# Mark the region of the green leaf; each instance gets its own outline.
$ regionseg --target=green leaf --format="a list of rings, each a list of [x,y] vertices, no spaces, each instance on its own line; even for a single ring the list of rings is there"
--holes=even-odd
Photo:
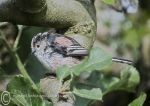
[[[115,5],[115,0],[101,0],[106,4],[111,5]]]
[[[69,67],[65,66],[61,67],[59,67],[56,72],[58,80],[60,80],[61,81],[69,75],[71,74],[71,71]]]
[[[92,100],[84,98],[77,96],[76,95],[75,99],[76,97],[75,106],[88,106],[91,101]]]
[[[144,103],[146,99],[146,94],[142,92],[138,98],[137,98],[128,105],[129,106],[143,106]]]
[[[79,64],[71,68],[71,69],[66,66],[65,66],[58,68],[58,70],[56,72],[57,76],[59,80],[63,80],[66,77],[72,73],[76,75],[79,75],[81,72],[88,71],[100,70],[107,66],[108,65],[112,62],[112,57],[107,53],[102,50],[103,49],[97,48],[92,48],[92,50],[91,50],[89,58],[84,59],[82,62],[82,63]]]
[[[102,74],[101,77],[102,78],[98,81],[100,82],[99,85],[105,94],[105,92],[108,92],[113,90],[114,89],[110,89],[113,85],[117,85],[115,84],[117,83],[121,80],[119,78],[112,76],[106,76]]]
[[[140,80],[140,76],[138,72],[134,67],[130,66],[128,71],[126,72],[129,72],[130,76],[128,82],[128,86],[126,87],[130,88],[134,88],[133,89],[139,84]]]
[[[117,90],[123,90],[133,92],[135,88],[139,83],[140,81],[140,77],[138,72],[135,68],[131,66],[127,66],[126,68],[121,71],[121,76],[120,76],[121,78],[120,79],[116,78],[115,79],[114,81],[110,82],[107,86],[107,88],[105,92],[103,93],[105,94],[112,91]]]
[[[78,89],[74,88],[73,93],[79,96],[84,98],[98,100],[102,100],[102,94],[101,89],[97,88],[94,88],[90,90],[82,89]]]
[[[79,75],[81,72],[88,71],[101,70],[105,67],[109,65],[112,61],[112,59],[111,55],[106,52],[105,53],[102,49],[98,48],[92,48],[91,52],[90,50],[90,54],[89,58],[86,58],[81,64],[77,65],[76,66],[72,68],[73,72],[75,75]]]
[[[38,90],[37,90],[33,88],[31,83],[21,75],[17,75],[19,76],[16,76],[11,80],[7,86],[7,90],[9,91],[11,95],[11,99],[13,103],[14,103],[18,106],[45,106],[46,104]]]

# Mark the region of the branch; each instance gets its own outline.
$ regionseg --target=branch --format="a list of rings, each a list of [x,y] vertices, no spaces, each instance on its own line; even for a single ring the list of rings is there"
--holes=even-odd
[[[33,26],[41,26],[52,27],[57,28],[68,29],[66,35],[70,35],[78,41],[78,39],[80,44],[88,48],[92,47],[93,41],[94,37],[95,39],[96,29],[96,21],[95,8],[92,0],[0,0],[0,21],[5,21],[12,22],[18,24]]]
[[[69,27],[75,25],[80,22],[88,21],[92,21],[94,20],[90,18],[94,18],[94,15],[93,17],[88,13],[94,14],[94,12],[89,9],[95,8],[90,4],[86,4],[84,3],[88,3],[89,0],[82,2],[74,0],[32,0],[1,0],[0,3],[0,13],[1,13],[0,17],[0,21],[10,21],[19,24],[31,25],[32,27],[33,25],[40,26],[50,26],[58,28]],[[88,9],[84,7],[85,5],[87,6],[89,5],[88,10],[85,9]]]

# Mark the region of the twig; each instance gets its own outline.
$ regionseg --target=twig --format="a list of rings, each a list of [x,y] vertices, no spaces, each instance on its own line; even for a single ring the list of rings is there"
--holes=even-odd
[[[17,53],[13,51],[13,50],[7,42],[4,35],[0,32],[0,33],[2,37],[1,39],[3,44],[5,45],[13,59],[21,73],[24,77],[30,81],[31,84],[32,82],[33,88],[37,89],[36,85],[35,84],[30,77],[27,72],[27,71],[24,66],[19,57]]]
[[[19,25],[18,28],[19,30],[16,40],[15,40],[13,48],[16,50],[21,36],[23,28],[23,25]]]

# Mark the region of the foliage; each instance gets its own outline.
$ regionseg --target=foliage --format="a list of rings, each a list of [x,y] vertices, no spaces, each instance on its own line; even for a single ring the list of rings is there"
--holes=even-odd
[[[121,71],[121,73],[120,78],[119,78],[112,76],[107,78],[105,74],[100,73],[100,71],[99,70],[97,75],[101,76],[101,78],[95,79],[94,80],[99,82],[99,85],[102,87],[97,87],[95,88],[91,87],[90,89],[86,89],[86,87],[84,87],[81,89],[79,88],[75,85],[73,85],[74,88],[72,92],[76,95],[82,97],[82,98],[86,98],[92,100],[98,100],[102,101],[103,96],[112,91],[117,90],[134,91],[135,88],[139,82],[139,75],[135,68],[134,68],[131,66],[127,66],[126,68]],[[13,103],[18,105],[19,106],[24,106],[29,105],[27,106],[34,105],[45,106],[46,103],[51,103],[43,99],[45,98],[43,98],[38,89],[35,89],[30,81],[21,75],[18,76],[15,76],[9,83],[7,87],[7,89],[11,94],[12,99]],[[101,70],[105,67],[111,64],[111,57],[110,55],[99,48],[93,48],[91,51],[89,58],[85,59],[82,63],[72,68],[64,67],[59,68],[57,71],[57,75],[59,80],[62,81],[70,74],[68,73],[72,74],[71,80],[72,78],[72,81],[75,76],[74,75],[80,75],[80,73],[85,72],[86,69],[90,69],[87,71],[95,71],[100,69]],[[75,70],[77,70],[77,74],[76,74]],[[29,96],[29,97],[27,97],[25,96]],[[32,97],[30,97],[30,96],[34,96]]]
[[[146,94],[142,92],[138,98],[137,98],[128,105],[129,106],[143,106],[144,103],[146,99]]]
[[[45,102],[45,101],[38,90],[37,90],[32,87],[32,83],[31,83],[25,78],[21,75],[18,75],[16,76],[8,83],[7,88],[7,92],[8,90],[11,94],[11,98],[14,104],[16,104],[18,106],[47,106],[47,104],[45,104],[49,102]]]
[[[73,88],[73,93],[81,97],[89,99],[102,100],[102,97],[108,93],[113,91],[122,90],[131,92],[135,92],[134,91],[136,87],[139,83],[140,79],[139,74],[135,68],[131,66],[125,66],[127,67],[122,70],[121,71],[120,78],[112,76],[110,77],[105,76],[107,75],[100,73],[96,75],[102,76],[99,78],[92,79],[96,82],[99,81],[98,85],[101,87],[97,88],[90,88],[90,90],[84,89],[87,87],[82,87],[82,89]],[[91,50],[90,57],[84,60],[83,61],[82,63],[74,67],[74,69],[70,69],[66,67],[62,67],[57,70],[57,74],[59,79],[61,80],[68,76],[70,72],[71,75],[72,74],[79,75],[83,72],[84,72],[86,68],[83,67],[90,67],[88,71],[95,71],[100,69],[101,70],[108,65],[110,65],[111,61],[111,57],[110,55],[99,48],[94,48]],[[87,83],[90,87],[90,81],[92,80],[87,81]],[[94,84],[92,85],[97,86],[97,83]],[[78,71],[79,70],[81,71]],[[79,74],[76,74],[77,73]]]
[[[82,61],[82,62],[74,67],[73,66],[70,70],[68,67],[60,67],[56,72],[56,73],[58,77],[58,79],[62,80],[63,79],[70,74],[73,74],[79,76],[80,74],[81,73],[87,71],[89,72],[90,71],[102,70],[104,68],[109,65],[112,61],[111,62],[112,58],[111,55],[103,51],[102,49],[98,48],[92,48],[90,54],[90,56]]]
[[[49,104],[46,103],[49,103],[45,101],[39,91],[32,86],[32,83],[29,82],[28,79],[24,78],[22,75],[18,75],[16,76],[8,83],[7,87],[7,91],[9,91],[11,95],[11,98],[12,102],[18,106],[46,106],[46,105],[50,106],[50,102]]]
[[[94,88],[90,90],[80,89],[78,89],[74,88],[73,93],[81,97],[82,97],[89,99],[100,100],[102,100],[102,91],[98,88]]]

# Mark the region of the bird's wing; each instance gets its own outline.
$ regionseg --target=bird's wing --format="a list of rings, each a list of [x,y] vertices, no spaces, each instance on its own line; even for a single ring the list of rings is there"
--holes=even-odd
[[[72,38],[65,36],[60,36],[56,38],[54,42],[56,52],[57,51],[58,51],[63,54],[67,56],[87,56],[88,54],[88,50],[80,45],[77,41]]]
[[[87,56],[88,54],[88,50],[83,47],[80,45],[72,45],[66,48],[66,52],[67,54],[65,55],[72,56]]]

